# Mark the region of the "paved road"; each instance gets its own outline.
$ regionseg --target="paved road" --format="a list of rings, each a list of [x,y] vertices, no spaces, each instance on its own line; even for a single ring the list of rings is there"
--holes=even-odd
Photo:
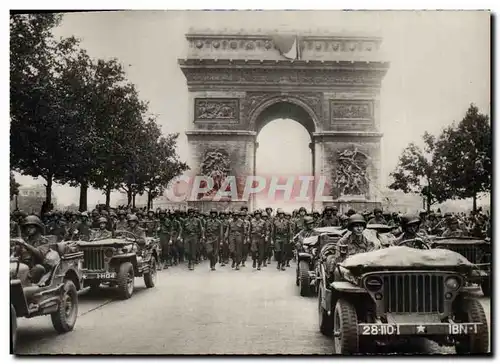
[[[80,298],[79,318],[73,332],[58,336],[52,328],[49,317],[19,320],[19,332],[17,353],[22,354],[333,354],[333,346],[331,340],[322,336],[317,328],[316,298],[301,298],[294,283],[294,267],[285,272],[278,272],[274,266],[257,271],[248,266],[239,271],[231,271],[230,267],[219,268],[214,272],[208,271],[208,261],[191,271],[184,266],[159,272],[157,287],[146,290],[142,279],[136,279],[136,291],[133,297],[126,301],[115,300],[111,290],[103,290],[100,296],[85,296]],[[408,347],[381,350],[408,352],[454,353],[454,349],[440,347],[425,340]],[[489,318],[490,304],[489,299],[481,299]]]

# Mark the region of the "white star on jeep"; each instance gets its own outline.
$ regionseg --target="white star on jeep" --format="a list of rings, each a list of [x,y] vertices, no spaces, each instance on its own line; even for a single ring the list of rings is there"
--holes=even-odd
[[[82,277],[84,279],[88,278],[87,277],[86,274],[83,274]]]
[[[416,327],[417,329],[417,333],[425,333],[425,326],[421,325],[420,325]]]

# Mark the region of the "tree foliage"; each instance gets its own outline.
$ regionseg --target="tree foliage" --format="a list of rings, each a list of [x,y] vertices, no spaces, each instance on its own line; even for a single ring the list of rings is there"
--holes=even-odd
[[[457,125],[453,125],[445,129],[436,143],[436,150],[441,162],[443,179],[452,191],[453,197],[458,198],[473,198],[473,209],[476,210],[476,200],[479,193],[491,191],[492,159],[492,141],[491,128],[488,116],[480,113],[478,109],[475,105],[471,104],[464,117]]]
[[[61,16],[50,14],[30,15],[12,15],[10,24],[11,36],[11,164],[14,170],[35,177],[43,177],[47,182],[47,204],[50,204],[51,189],[53,181],[80,187],[80,210],[86,210],[86,195],[89,185],[102,190],[106,193],[106,203],[109,207],[111,191],[119,188],[126,191],[129,196],[129,204],[136,194],[146,192],[151,200],[160,195],[170,180],[188,168],[179,160],[175,151],[177,138],[175,134],[164,137],[154,119],[149,116],[147,103],[141,100],[135,86],[127,80],[125,72],[118,60],[94,60],[81,48],[74,37],[56,40],[50,30],[61,22]]]
[[[411,142],[403,151],[396,168],[390,175],[394,180],[389,186],[390,189],[401,190],[406,193],[417,193],[425,197],[428,211],[433,204],[443,202],[450,197],[449,190],[444,182],[440,171],[439,162],[439,157],[436,152],[436,138],[430,134],[426,132],[423,137],[425,147],[423,149]]]

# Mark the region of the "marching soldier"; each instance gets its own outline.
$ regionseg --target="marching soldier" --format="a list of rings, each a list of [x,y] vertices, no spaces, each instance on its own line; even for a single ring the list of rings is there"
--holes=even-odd
[[[174,263],[180,262],[178,263],[184,262],[184,258],[185,254],[184,245],[182,238],[183,237],[182,228],[184,219],[181,216],[181,210],[175,210],[172,216],[168,217],[173,221],[172,234],[172,242],[173,240],[172,249],[172,254],[174,254]]]
[[[241,210],[240,214],[245,224],[245,230],[247,234],[245,236],[243,242],[242,253],[241,266],[244,267],[246,262],[248,258],[249,249],[250,241],[250,237],[249,233],[250,229],[250,217],[248,214],[248,208],[246,207],[242,207]]]
[[[300,232],[305,227],[304,218],[306,217],[307,211],[304,207],[300,207],[300,208],[298,211],[295,222],[294,234],[296,234]]]
[[[234,214],[234,219],[229,223],[228,229],[229,249],[233,259],[232,266],[235,270],[239,270],[239,268],[242,258],[242,252],[244,241],[248,233],[246,229],[247,225],[243,219],[243,212],[237,212],[237,210]]]
[[[156,235],[159,228],[159,224],[158,221],[155,216],[155,212],[153,210],[149,210],[148,212],[147,219],[146,218],[144,222],[145,228],[145,232],[147,237],[152,237]]]
[[[223,210],[220,214],[222,227],[222,238],[219,251],[220,253],[220,263],[221,267],[225,266],[229,261],[229,245],[227,239],[227,231],[229,222],[226,214]]]
[[[188,217],[184,220],[182,230],[185,250],[188,256],[188,267],[190,270],[194,270],[194,264],[196,257],[197,249],[200,239],[204,239],[204,234],[203,227],[201,222],[195,215],[195,210],[192,208],[188,208]]]
[[[97,240],[108,239],[112,237],[112,232],[108,230],[107,231],[108,222],[106,218],[104,217],[100,217],[98,221],[99,223],[99,229],[92,234],[92,240]]]
[[[274,245],[275,257],[278,262],[277,265],[277,269],[280,270],[280,269],[284,271],[287,257],[286,254],[287,250],[287,245],[290,245],[291,235],[291,230],[290,222],[285,218],[283,210],[281,208],[277,210],[277,215],[273,222],[272,227],[272,240],[274,241]]]
[[[268,238],[267,223],[261,219],[261,210],[256,210],[254,214],[255,218],[251,221],[250,226],[250,230],[249,234],[251,238],[251,250],[253,263],[252,267],[255,268],[258,262],[257,270],[261,270],[262,263],[265,263],[266,258],[265,253],[266,253],[265,249]]]
[[[270,260],[272,256],[273,251],[271,237],[271,232],[272,228],[271,223],[269,220],[267,213],[265,211],[263,212],[262,213],[262,220],[263,220],[265,224],[265,228],[267,239],[265,240],[264,249],[264,255],[262,261],[262,263],[263,267],[267,267],[268,261],[270,265]]]
[[[127,215],[126,211],[122,210],[119,210],[118,213],[118,220],[115,227],[116,231],[122,230],[126,230],[128,227]]]
[[[387,223],[383,216],[383,212],[382,209],[378,208],[375,208],[373,212],[374,213],[374,217],[373,218],[369,220],[368,224],[380,224],[387,225]]]
[[[166,218],[166,212],[160,209],[159,216],[160,220],[157,228],[160,240],[162,265],[166,269],[168,269],[168,266],[171,265],[171,259],[170,248],[172,245],[172,236],[173,224],[172,220]]]
[[[223,225],[221,221],[217,217],[217,211],[215,208],[211,208],[209,217],[205,223],[205,250],[208,257],[210,261],[210,267],[212,271],[214,271],[218,256],[219,246],[222,241],[223,237]]]
[[[337,217],[338,209],[337,207],[330,206],[326,206],[323,213],[323,216],[320,223],[320,227],[337,226],[341,225],[340,224],[339,218]]]

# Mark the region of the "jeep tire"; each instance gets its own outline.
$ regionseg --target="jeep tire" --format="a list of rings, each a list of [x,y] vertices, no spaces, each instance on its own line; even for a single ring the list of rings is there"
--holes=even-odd
[[[482,323],[478,328],[477,334],[473,334],[457,338],[460,340],[455,345],[456,352],[458,355],[471,354],[479,354],[488,353],[489,345],[489,334],[487,320],[481,303],[476,299],[465,299],[461,302],[460,311],[457,315],[462,322],[471,322]]]
[[[51,319],[54,329],[59,333],[65,333],[73,330],[78,314],[78,295],[76,287],[71,279],[65,279],[63,289],[58,306],[57,311],[51,314]]]
[[[121,299],[128,299],[132,296],[134,289],[134,279],[135,275],[133,266],[131,262],[123,262],[119,267],[117,278],[117,284],[118,294]]]
[[[10,308],[10,336],[11,334],[10,341],[10,346],[11,354],[15,354],[16,343],[17,335],[17,316],[16,311],[13,305],[11,303]]]
[[[318,317],[319,331],[324,335],[330,338],[333,334],[333,322],[332,317],[328,315],[328,314],[325,310],[321,305],[322,297],[324,293],[321,287],[319,287],[318,292]]]
[[[307,262],[303,260],[299,262],[298,268],[299,270],[299,280],[300,294],[301,296],[306,297],[310,295],[310,291],[309,270],[309,266]]]
[[[144,276],[144,282],[146,287],[149,288],[153,288],[155,285],[157,277],[157,268],[156,259],[152,256],[149,271],[150,272],[145,273]]]
[[[351,354],[355,354],[359,352],[358,320],[356,310],[352,304],[344,299],[339,299],[336,304],[334,311],[333,318],[334,325],[333,326],[334,342],[335,354],[347,355]]]

